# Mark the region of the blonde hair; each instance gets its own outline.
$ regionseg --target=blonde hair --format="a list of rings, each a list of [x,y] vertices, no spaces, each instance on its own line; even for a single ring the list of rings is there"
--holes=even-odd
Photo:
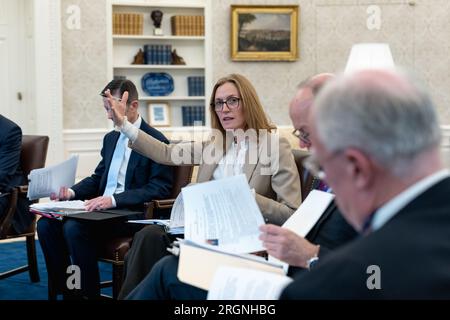
[[[213,129],[220,130],[224,136],[226,134],[215,111],[214,106],[216,90],[225,83],[231,83],[235,85],[240,95],[240,108],[242,108],[246,125],[246,129],[255,129],[258,133],[260,129],[264,129],[270,132],[276,129],[276,126],[270,122],[263,108],[255,89],[248,79],[239,74],[230,74],[218,80],[213,88],[210,100],[211,125]]]

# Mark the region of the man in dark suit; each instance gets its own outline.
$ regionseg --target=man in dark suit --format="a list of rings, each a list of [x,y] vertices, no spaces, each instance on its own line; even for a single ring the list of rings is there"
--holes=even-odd
[[[313,228],[304,239],[288,229],[273,225],[265,225],[261,227],[262,234],[261,239],[267,250],[268,254],[290,264],[289,275],[292,275],[310,268],[310,263],[317,263],[318,259],[323,257],[329,252],[342,245],[356,238],[358,233],[346,222],[334,201],[333,201],[322,215]],[[327,83],[335,78],[334,74],[322,73],[311,77],[305,80],[297,87],[297,91],[294,97],[291,101],[289,111],[291,120],[295,129],[293,133],[299,140],[299,147],[308,150],[312,149],[311,135],[310,116],[314,106],[314,102],[318,94]],[[315,177],[315,182],[312,188],[331,193],[331,189],[321,180]],[[310,171],[306,170],[307,174],[312,174]]]
[[[26,184],[26,178],[21,169],[20,162],[22,135],[21,129],[17,124],[1,115],[0,116],[0,222],[7,213],[9,202],[9,198],[7,194],[13,187]],[[16,233],[20,233],[26,230],[30,225],[33,219],[28,210],[29,201],[25,198],[19,197],[18,202],[17,209],[13,217],[12,224],[11,224]]]
[[[321,92],[312,115],[312,140],[314,147],[314,155],[310,162],[319,170],[336,195],[336,201],[346,220],[358,230],[363,236],[322,258],[310,272],[300,274],[282,293],[281,299],[450,299],[450,274],[447,269],[450,262],[450,206],[448,199],[450,188],[449,172],[443,166],[440,154],[440,127],[434,106],[428,93],[413,79],[394,71],[364,70],[342,77],[332,83]]]
[[[93,175],[84,179],[70,188],[62,187],[58,195],[52,195],[52,199],[67,200],[71,199],[87,200],[85,206],[88,211],[101,210],[112,208],[125,208],[143,212],[143,204],[154,199],[161,199],[170,195],[173,175],[170,167],[156,163],[128,148],[128,139],[118,131],[112,131],[105,136],[101,153],[102,159],[97,166]],[[46,260],[50,283],[57,291],[70,295],[74,292],[69,290],[66,285],[67,271],[71,257],[73,265],[77,265],[81,271],[81,289],[77,294],[90,298],[98,297],[100,292],[96,249],[109,239],[118,236],[128,236],[134,234],[138,227],[132,225],[120,223],[96,223],[82,222],[72,219],[62,221],[45,218],[41,218],[38,223],[38,233],[40,241]],[[129,121],[158,140],[168,143],[167,139],[158,131],[148,125],[140,116],[138,112],[138,96],[137,89],[130,80],[113,80],[101,91],[104,107],[110,120],[112,116],[109,101],[104,97],[107,90],[118,100],[126,90],[130,97],[126,114]]]
[[[281,260],[290,264],[289,275],[297,274],[309,268],[309,264],[318,260],[336,248],[356,238],[358,234],[345,220],[333,200],[312,229],[304,239],[288,229],[273,225],[265,225],[261,227],[263,233],[261,238],[269,254]],[[181,283],[177,278],[178,258],[169,255],[156,264],[151,272],[129,296],[128,299],[206,299],[207,292],[189,285]],[[299,140],[300,147],[309,150],[311,147],[309,119],[315,97],[326,83],[335,77],[330,74],[320,74],[304,80],[298,87],[297,92],[290,105],[290,116],[295,128],[294,134]],[[312,188],[324,191],[332,191],[320,179],[316,178]],[[306,183],[307,177],[302,177],[302,183]]]

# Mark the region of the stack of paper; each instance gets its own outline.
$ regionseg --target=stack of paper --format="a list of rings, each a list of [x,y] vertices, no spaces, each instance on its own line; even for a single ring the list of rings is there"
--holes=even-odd
[[[78,200],[72,201],[58,201],[43,203],[39,203],[30,205],[30,211],[37,214],[52,218],[58,218],[60,217],[78,213],[86,212],[85,205],[84,201]]]
[[[48,197],[53,193],[58,194],[61,187],[69,187],[73,185],[75,181],[76,170],[78,161],[78,155],[74,155],[67,160],[59,164],[45,168],[37,169],[31,171],[28,177],[29,183],[27,197],[31,200]]]
[[[262,243],[259,239],[260,232],[259,227],[264,224],[264,219],[249,186],[245,174],[232,177],[208,182],[186,187],[182,189],[184,205],[185,238],[200,243],[208,243],[213,244],[226,251],[237,253],[247,253],[263,251]]]
[[[178,276],[179,280],[205,290],[209,290],[208,299],[235,299],[239,300],[250,299],[264,300],[269,299],[278,299],[281,292],[292,280],[284,275],[287,270],[287,264],[272,257],[267,261],[260,257],[254,255],[231,253],[228,245],[222,248],[185,240],[179,242],[179,251],[179,255]],[[303,237],[310,231],[324,213],[335,196],[331,194],[319,191],[312,191],[300,207],[283,226]],[[243,218],[248,212],[244,212],[241,217],[232,217],[243,224]],[[236,188],[239,192],[246,189]],[[251,228],[246,228],[247,232],[251,232]],[[229,231],[236,233],[238,238],[239,232]],[[230,191],[230,195],[235,194]],[[198,261],[203,261],[199,265]]]
[[[265,271],[245,268],[240,268],[225,266],[221,266],[217,270],[212,280],[210,288],[207,298],[209,300],[272,300],[279,299],[282,291],[288,284],[292,282],[292,279],[283,275]]]
[[[214,246],[206,244],[201,244],[187,240],[179,240],[179,263],[177,275],[180,281],[190,284],[205,290],[209,290],[214,276],[219,267],[224,266],[243,268],[254,270],[259,270],[269,272],[275,274],[284,275],[284,273],[282,265],[270,262],[261,257],[255,255],[231,253]]]
[[[171,220],[169,219],[144,219],[142,220],[129,220],[128,223],[147,224],[155,224],[164,227],[165,231],[170,234],[177,235],[184,234],[184,226],[174,227],[171,226]]]
[[[164,225],[170,234],[184,234],[186,239],[201,243],[208,243],[213,244],[226,251],[238,253],[247,253],[263,251],[262,243],[259,239],[259,227],[264,224],[264,219],[244,174],[233,177],[201,183],[183,188],[181,192],[175,201],[169,220],[159,220],[155,219],[128,221],[134,223],[155,224]]]

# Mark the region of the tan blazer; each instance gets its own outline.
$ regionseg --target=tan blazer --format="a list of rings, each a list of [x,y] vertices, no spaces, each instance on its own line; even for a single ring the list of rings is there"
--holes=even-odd
[[[246,159],[243,169],[250,187],[255,189],[257,202],[266,222],[280,225],[284,223],[300,205],[301,199],[300,179],[288,140],[275,136],[278,140],[279,152],[270,152],[270,144],[261,143],[258,147],[257,158],[250,162],[249,158],[250,146],[247,152]],[[130,148],[141,154],[150,158],[156,162],[169,165],[198,164],[199,168],[196,182],[203,182],[210,181],[216,168],[223,155],[223,147],[218,145],[211,141],[201,142],[191,142],[167,145],[155,139],[139,129],[138,137],[135,142],[129,144]],[[208,164],[204,162],[202,148],[207,148],[206,153],[215,155],[215,162]],[[278,159],[278,169],[270,174],[269,169]],[[228,138],[225,150],[228,150],[232,140]],[[181,160],[180,154],[184,156]],[[264,158],[266,154],[270,156]]]

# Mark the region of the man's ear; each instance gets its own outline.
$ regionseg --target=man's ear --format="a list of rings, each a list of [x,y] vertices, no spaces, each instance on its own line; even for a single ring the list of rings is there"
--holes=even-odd
[[[360,189],[365,189],[371,185],[374,181],[374,175],[376,169],[373,162],[366,154],[359,150],[352,148],[348,148],[344,153],[348,164],[345,169],[351,178],[356,187]]]
[[[139,106],[139,101],[137,100],[133,100],[130,105],[135,111],[137,111]]]

